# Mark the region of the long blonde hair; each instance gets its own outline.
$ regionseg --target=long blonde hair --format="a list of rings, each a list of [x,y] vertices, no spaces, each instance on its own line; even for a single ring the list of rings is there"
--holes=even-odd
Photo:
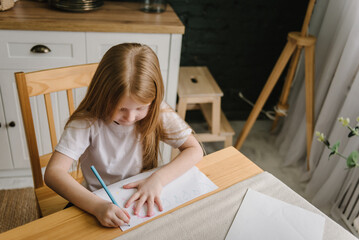
[[[72,121],[76,119],[87,119],[91,121],[98,120],[102,120],[107,123],[111,123],[111,118],[116,108],[121,100],[126,94],[131,96],[137,101],[144,104],[151,103],[149,109],[148,113],[145,118],[136,123],[135,130],[143,147],[143,162],[142,171],[148,170],[158,166],[159,144],[160,139],[166,137],[159,116],[161,103],[164,97],[164,87],[158,59],[156,55],[150,47],[136,43],[125,43],[114,46],[107,51],[100,62],[86,93],[84,98],[78,107],[68,120],[66,126]]]

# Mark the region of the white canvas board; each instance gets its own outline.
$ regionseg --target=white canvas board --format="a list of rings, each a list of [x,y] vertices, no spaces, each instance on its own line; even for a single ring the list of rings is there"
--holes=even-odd
[[[172,209],[177,207],[185,203],[202,195],[210,192],[218,188],[215,184],[202,173],[197,167],[193,167],[184,174],[164,187],[161,194],[161,199],[163,207],[163,212],[158,211],[157,204],[154,209],[155,214],[151,217],[147,217],[147,209],[145,204],[138,215],[133,214],[135,204],[133,204],[125,210],[131,215],[130,226],[123,226],[120,228],[124,231],[159,215],[161,215]],[[156,169],[151,171],[142,173],[127,179],[115,183],[108,186],[108,188],[119,205],[119,206],[123,208],[128,199],[138,190],[136,189],[123,189],[123,185],[149,177]],[[93,192],[104,199],[111,201],[103,188]]]
[[[321,240],[323,237],[325,218],[318,214],[287,203],[250,189],[248,189],[246,194],[234,220],[226,236],[226,240],[257,240],[264,239],[287,240]]]

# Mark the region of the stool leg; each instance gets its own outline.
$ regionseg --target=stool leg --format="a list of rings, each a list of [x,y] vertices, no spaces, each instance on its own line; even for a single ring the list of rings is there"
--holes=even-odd
[[[183,119],[185,119],[187,104],[187,99],[185,98],[179,98],[179,100],[177,108],[177,112],[179,116]]]
[[[219,97],[215,99],[214,99],[212,103],[212,134],[219,135],[220,131],[220,124],[221,106],[221,98]]]
[[[233,137],[231,134],[230,136],[226,136],[224,144],[224,147],[228,147],[233,145]]]
[[[296,43],[292,40],[288,40],[286,45],[281,54],[266,83],[246,122],[242,130],[237,139],[235,146],[238,150],[243,145],[244,141],[249,133],[249,132],[258,116],[262,108],[274,87],[278,80],[281,74],[289,59],[296,47]]]
[[[305,49],[305,77],[306,99],[306,118],[307,138],[307,170],[310,170],[309,160],[312,141],[314,124],[314,45],[310,45],[312,46],[306,46]]]

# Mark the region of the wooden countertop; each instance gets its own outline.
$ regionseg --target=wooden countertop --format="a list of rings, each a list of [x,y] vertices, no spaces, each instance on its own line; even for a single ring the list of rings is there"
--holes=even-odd
[[[41,2],[25,0],[21,0],[16,2],[13,8],[0,13],[0,29],[5,30],[33,30],[56,31],[103,32],[120,32],[143,33],[161,33],[184,34],[184,26],[170,5],[168,4],[165,12],[161,13],[146,13],[139,10],[141,4],[134,2],[110,1],[105,1],[103,6],[96,10],[80,13],[63,11],[55,9],[49,7],[47,2]]]

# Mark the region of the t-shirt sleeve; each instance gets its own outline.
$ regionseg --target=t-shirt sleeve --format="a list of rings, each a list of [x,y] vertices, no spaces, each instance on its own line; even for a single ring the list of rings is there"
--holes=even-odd
[[[167,104],[163,102],[161,106],[161,118],[165,133],[167,135],[162,141],[168,144],[174,148],[177,148],[181,146],[187,139],[192,132],[192,130],[188,124]]]
[[[91,124],[86,120],[75,120],[71,122],[64,130],[59,141],[59,142],[55,148],[55,150],[77,161],[89,146],[91,141],[91,131],[93,131],[93,124]]]

